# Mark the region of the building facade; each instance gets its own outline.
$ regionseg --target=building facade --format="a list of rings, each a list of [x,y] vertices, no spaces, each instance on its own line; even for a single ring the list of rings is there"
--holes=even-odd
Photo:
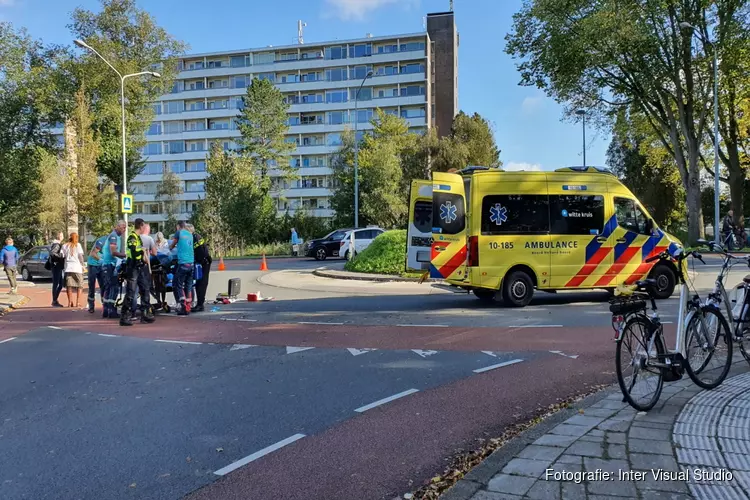
[[[166,168],[175,172],[183,184],[179,218],[190,219],[198,201],[203,198],[206,173],[206,156],[213,142],[218,142],[226,150],[236,150],[239,133],[237,119],[247,87],[253,78],[268,79],[276,85],[289,105],[287,141],[297,146],[289,156],[290,165],[297,169],[299,179],[289,182],[279,178],[273,179],[273,193],[279,212],[293,212],[302,208],[314,216],[329,217],[333,215],[329,202],[332,187],[331,156],[341,144],[342,133],[356,124],[360,132],[372,129],[370,121],[376,109],[405,118],[412,132],[423,132],[435,125],[435,116],[445,120],[457,113],[456,89],[442,90],[438,87],[458,82],[453,71],[450,79],[441,77],[451,58],[455,61],[456,49],[447,57],[434,53],[436,46],[430,35],[430,14],[427,32],[350,40],[190,55],[180,58],[178,75],[171,93],[164,95],[154,105],[155,118],[146,135],[147,142],[142,151],[146,166],[128,187],[135,196],[135,215],[158,225],[165,217],[155,193]],[[441,13],[435,31],[439,49],[454,32],[452,13]],[[355,95],[370,70],[373,75],[366,80],[359,93],[355,113]],[[450,131],[439,127],[442,136]]]

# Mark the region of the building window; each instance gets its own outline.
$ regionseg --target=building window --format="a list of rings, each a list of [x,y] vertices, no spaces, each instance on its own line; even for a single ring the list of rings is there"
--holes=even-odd
[[[346,117],[347,112],[343,111],[334,111],[328,113],[328,124],[334,125],[346,123],[347,122]]]
[[[326,79],[329,81],[343,81],[347,79],[347,73],[346,68],[335,68],[331,69],[326,69]]]
[[[232,87],[235,88],[243,88],[247,87],[247,81],[245,76],[236,76],[232,78]]]
[[[323,101],[323,96],[321,95],[309,94],[311,95],[306,95],[302,96],[302,102],[305,103],[322,103]]]
[[[162,162],[147,162],[141,174],[146,175],[157,175],[163,172]]]
[[[331,133],[327,135],[327,145],[332,146],[337,146],[342,144],[342,135],[339,133]]]
[[[368,43],[369,44],[362,44],[351,46],[349,46],[349,58],[372,56],[372,44]]]
[[[161,123],[152,123],[146,133],[146,135],[160,135],[162,131]]]
[[[169,114],[180,113],[184,111],[184,101],[168,101],[164,104],[166,105],[165,114]]]
[[[287,125],[291,126],[300,125],[300,118],[297,116],[289,116],[287,120]]]
[[[183,122],[177,121],[170,122],[165,122],[165,133],[170,134],[181,133],[183,130]]]
[[[172,93],[178,93],[183,91],[184,85],[182,81],[175,81],[172,87],[171,92]]]
[[[227,80],[213,80],[208,83],[208,89],[227,88],[228,84]]]
[[[354,88],[350,89],[350,95],[351,100],[363,101],[367,101],[372,100],[373,96],[373,89],[370,87],[363,87],[361,88]]]
[[[143,155],[158,155],[162,153],[162,144],[159,142],[154,142],[148,143],[143,147]]]
[[[203,142],[193,142],[189,144],[189,150],[193,152],[201,151],[205,151],[205,143]]]
[[[230,59],[230,66],[234,68],[239,67],[243,67],[250,66],[250,55],[241,55],[239,56],[232,56]]]
[[[393,53],[398,51],[398,46],[395,44],[391,44],[387,45],[379,46],[377,49],[378,54],[389,53]]]
[[[168,168],[174,173],[179,174],[184,172],[185,170],[185,162],[183,161],[174,161],[168,163]]]
[[[225,99],[223,100],[219,100],[209,101],[208,104],[208,109],[227,109],[229,106],[229,101]]]
[[[418,118],[426,116],[425,108],[410,108],[406,109],[401,109],[401,118]]]
[[[344,89],[345,90],[326,91],[326,103],[338,103],[347,102],[348,92]]]
[[[401,87],[401,91],[400,95],[403,97],[406,96],[416,96],[425,95],[425,86],[407,86],[405,87]]]
[[[199,181],[186,181],[185,186],[185,192],[205,192],[205,184],[203,180]]]
[[[358,123],[367,123],[372,120],[373,114],[373,110],[369,109],[363,110],[356,110],[356,117]],[[352,117],[355,117],[354,111],[352,111]]]
[[[196,81],[192,82],[189,82],[185,84],[185,90],[203,90],[205,89],[205,85],[203,81]]]
[[[407,64],[401,67],[401,74],[411,74],[422,73],[426,70],[424,64],[415,63],[417,64]]]
[[[261,73],[256,76],[260,80],[267,80],[271,82],[275,82],[275,74],[273,73]]]
[[[363,80],[369,71],[372,71],[372,66],[355,66],[357,67],[350,68],[349,77],[350,80]]]
[[[281,83],[297,83],[301,80],[300,79],[299,75],[295,74],[289,74],[285,75],[281,75]]]
[[[254,64],[271,64],[275,62],[275,52],[265,52],[263,53],[258,53],[254,54]]]
[[[302,82],[311,82],[318,81],[320,78],[318,73],[316,72],[309,72],[311,73],[303,74],[302,77]]]
[[[418,51],[416,50],[425,51],[425,42],[410,42],[408,43],[402,43],[400,46],[400,52],[413,51]]]
[[[187,107],[190,111],[201,111],[205,109],[205,103],[202,101],[197,101],[189,104]]]
[[[155,115],[161,115],[162,110],[161,105],[161,103],[157,103],[152,105],[152,108]]]
[[[346,52],[345,47],[338,46],[336,47],[327,47],[325,50],[325,58],[333,60],[342,59],[346,59]]]
[[[398,74],[398,68],[395,66],[386,66],[378,68],[375,72],[375,75],[380,76],[389,76]]]
[[[208,68],[220,68],[223,66],[223,62],[220,60],[216,61],[209,61],[208,64]]]

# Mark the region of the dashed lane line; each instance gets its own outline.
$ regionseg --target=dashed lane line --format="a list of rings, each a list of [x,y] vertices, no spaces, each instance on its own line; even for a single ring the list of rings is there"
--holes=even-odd
[[[342,322],[298,322],[298,324],[303,325],[344,325],[344,323]]]
[[[286,346],[286,354],[290,354],[304,351],[313,349],[316,347],[302,347]]]
[[[564,326],[560,324],[533,324],[531,325],[509,325],[508,328],[561,328]]]
[[[107,334],[99,333],[98,336],[107,337],[118,337],[118,335],[111,334]]]
[[[155,339],[154,341],[156,342],[167,343],[182,344],[199,345],[204,344],[201,342],[187,341],[169,340]]]
[[[9,342],[17,338],[18,337],[12,337],[4,340],[0,340],[0,344],[4,343]]]
[[[413,388],[402,392],[382,399],[361,407],[354,410],[355,412],[362,413],[366,411],[376,407],[382,405],[409,395],[414,393],[419,392],[418,389]]]
[[[61,330],[63,329],[60,327],[49,325],[48,328],[52,329]]]
[[[507,366],[519,363],[525,361],[522,359],[516,359],[508,361],[473,370],[474,373],[481,373]]]
[[[296,434],[287,438],[243,458],[230,464],[225,467],[214,472],[214,475],[223,476],[266,455],[267,455],[296,441],[305,437],[305,434]]]
[[[400,327],[425,327],[442,328],[446,328],[450,327],[450,325],[438,324],[398,324],[395,326]]]

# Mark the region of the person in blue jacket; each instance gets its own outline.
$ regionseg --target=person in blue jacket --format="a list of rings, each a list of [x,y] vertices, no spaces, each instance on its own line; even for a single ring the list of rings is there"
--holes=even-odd
[[[16,280],[17,270],[17,264],[20,258],[18,250],[14,245],[14,240],[9,236],[5,241],[5,246],[0,251],[0,261],[2,264],[5,272],[10,284],[10,294],[17,294],[17,284]]]

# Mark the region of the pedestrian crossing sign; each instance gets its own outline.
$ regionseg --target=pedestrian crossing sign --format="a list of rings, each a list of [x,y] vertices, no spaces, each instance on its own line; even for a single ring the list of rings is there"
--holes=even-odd
[[[121,212],[124,213],[129,214],[133,213],[133,195],[127,194],[122,194],[121,197]]]

